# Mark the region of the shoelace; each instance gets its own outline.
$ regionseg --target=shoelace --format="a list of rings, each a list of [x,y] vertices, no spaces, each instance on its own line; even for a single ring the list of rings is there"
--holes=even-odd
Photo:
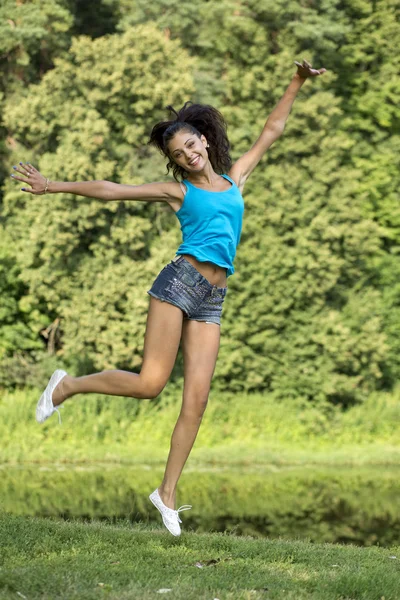
[[[54,407],[54,412],[55,410],[58,414],[59,422],[60,425],[62,423],[61,419],[61,415],[59,409],[56,407]]]
[[[192,505],[183,505],[175,511],[176,514],[179,522],[182,523],[182,522],[179,516],[179,512],[180,512],[191,509],[192,507]]]

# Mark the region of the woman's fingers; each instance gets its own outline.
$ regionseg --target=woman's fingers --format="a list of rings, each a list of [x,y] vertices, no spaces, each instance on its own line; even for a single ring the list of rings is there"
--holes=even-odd
[[[33,173],[38,173],[37,169],[30,163],[26,163],[26,165],[24,167],[28,172]]]
[[[16,180],[21,181],[25,183],[29,183],[29,179],[27,179],[29,176],[29,171],[23,167],[26,170],[24,171],[23,171],[15,166],[13,166],[14,171],[17,173],[18,173],[23,176],[23,178],[16,176],[18,175],[11,174],[11,177]]]
[[[23,175],[37,173],[39,172],[29,163],[25,163],[19,162],[20,168],[24,169],[25,172],[20,171]]]
[[[18,168],[17,166],[13,166],[14,171],[22,176],[21,178],[14,174],[11,174],[11,177],[16,180],[21,181],[25,183],[31,184],[34,177],[40,175],[39,171],[29,163],[25,163],[19,162],[20,167]]]
[[[311,77],[321,75],[327,71],[325,68],[317,69],[313,69],[311,63],[310,63],[305,59],[303,59],[303,63],[299,63],[298,61],[294,61],[295,65],[297,66],[299,70],[298,72],[304,77]]]
[[[27,173],[24,172],[16,166],[13,166],[14,171],[15,171],[24,175]]]
[[[18,173],[19,173],[25,177],[27,177],[28,174],[33,173],[33,170],[29,168],[28,168],[21,163],[18,163],[22,166],[20,168],[13,166],[14,171]],[[25,169],[23,170],[20,169]]]
[[[20,175],[19,177],[15,174],[11,174],[11,177],[17,181],[19,181],[30,186],[30,188],[21,187],[21,191],[28,192],[34,195],[40,195],[44,193],[46,183],[46,179],[34,166],[29,163],[24,163],[20,162],[19,167],[13,166],[14,171]]]
[[[15,176],[17,175],[12,174],[11,177],[15,180],[17,180],[25,183],[29,183],[29,180],[19,177]]]

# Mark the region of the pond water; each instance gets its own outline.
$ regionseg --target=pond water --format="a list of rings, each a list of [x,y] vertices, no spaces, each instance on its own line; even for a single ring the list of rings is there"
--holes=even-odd
[[[281,467],[266,466],[231,468],[218,467],[190,468],[187,464],[178,485],[177,506],[190,503],[193,508],[182,515],[184,530],[202,532],[217,531],[263,538],[304,539],[314,542],[331,542],[389,546],[400,543],[400,468],[361,468]],[[162,523],[159,514],[148,499],[148,495],[161,484],[164,467],[145,465],[133,467],[113,464],[79,465],[50,465],[0,465],[0,509],[9,513],[36,516],[49,516],[68,519],[117,521],[121,519],[129,519],[133,525],[139,522]]]

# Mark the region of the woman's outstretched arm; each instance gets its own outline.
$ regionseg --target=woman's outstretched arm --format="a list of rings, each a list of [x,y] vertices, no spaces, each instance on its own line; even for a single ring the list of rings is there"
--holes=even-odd
[[[29,163],[24,164],[20,162],[20,168],[13,169],[22,176],[11,175],[14,179],[30,185],[30,188],[20,188],[25,192],[37,195],[42,195],[46,193],[67,193],[104,200],[134,200],[157,201],[168,201],[172,199],[181,198],[182,194],[178,183],[170,182],[160,182],[138,185],[119,184],[104,180],[96,181],[72,182],[61,182],[51,181],[45,177],[34,167]]]
[[[314,69],[305,59],[301,65],[296,60],[297,70],[284,94],[269,116],[260,136],[250,150],[243,155],[235,162],[230,171],[230,175],[234,180],[239,182],[238,186],[242,189],[245,182],[260,160],[266,151],[280,136],[284,130],[286,122],[297,94],[301,87],[308,77],[318,76],[326,72],[326,68]]]

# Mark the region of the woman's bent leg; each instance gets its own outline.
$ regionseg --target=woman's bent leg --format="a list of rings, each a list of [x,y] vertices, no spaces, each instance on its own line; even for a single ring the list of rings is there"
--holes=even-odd
[[[52,399],[55,406],[61,404],[65,399],[80,393],[95,393],[140,398],[153,398],[159,394],[165,386],[169,378],[175,362],[182,332],[183,314],[182,310],[175,305],[150,297],[150,304],[148,313],[144,343],[143,363],[139,374],[121,370],[110,370],[80,377],[65,376],[54,390]]]

